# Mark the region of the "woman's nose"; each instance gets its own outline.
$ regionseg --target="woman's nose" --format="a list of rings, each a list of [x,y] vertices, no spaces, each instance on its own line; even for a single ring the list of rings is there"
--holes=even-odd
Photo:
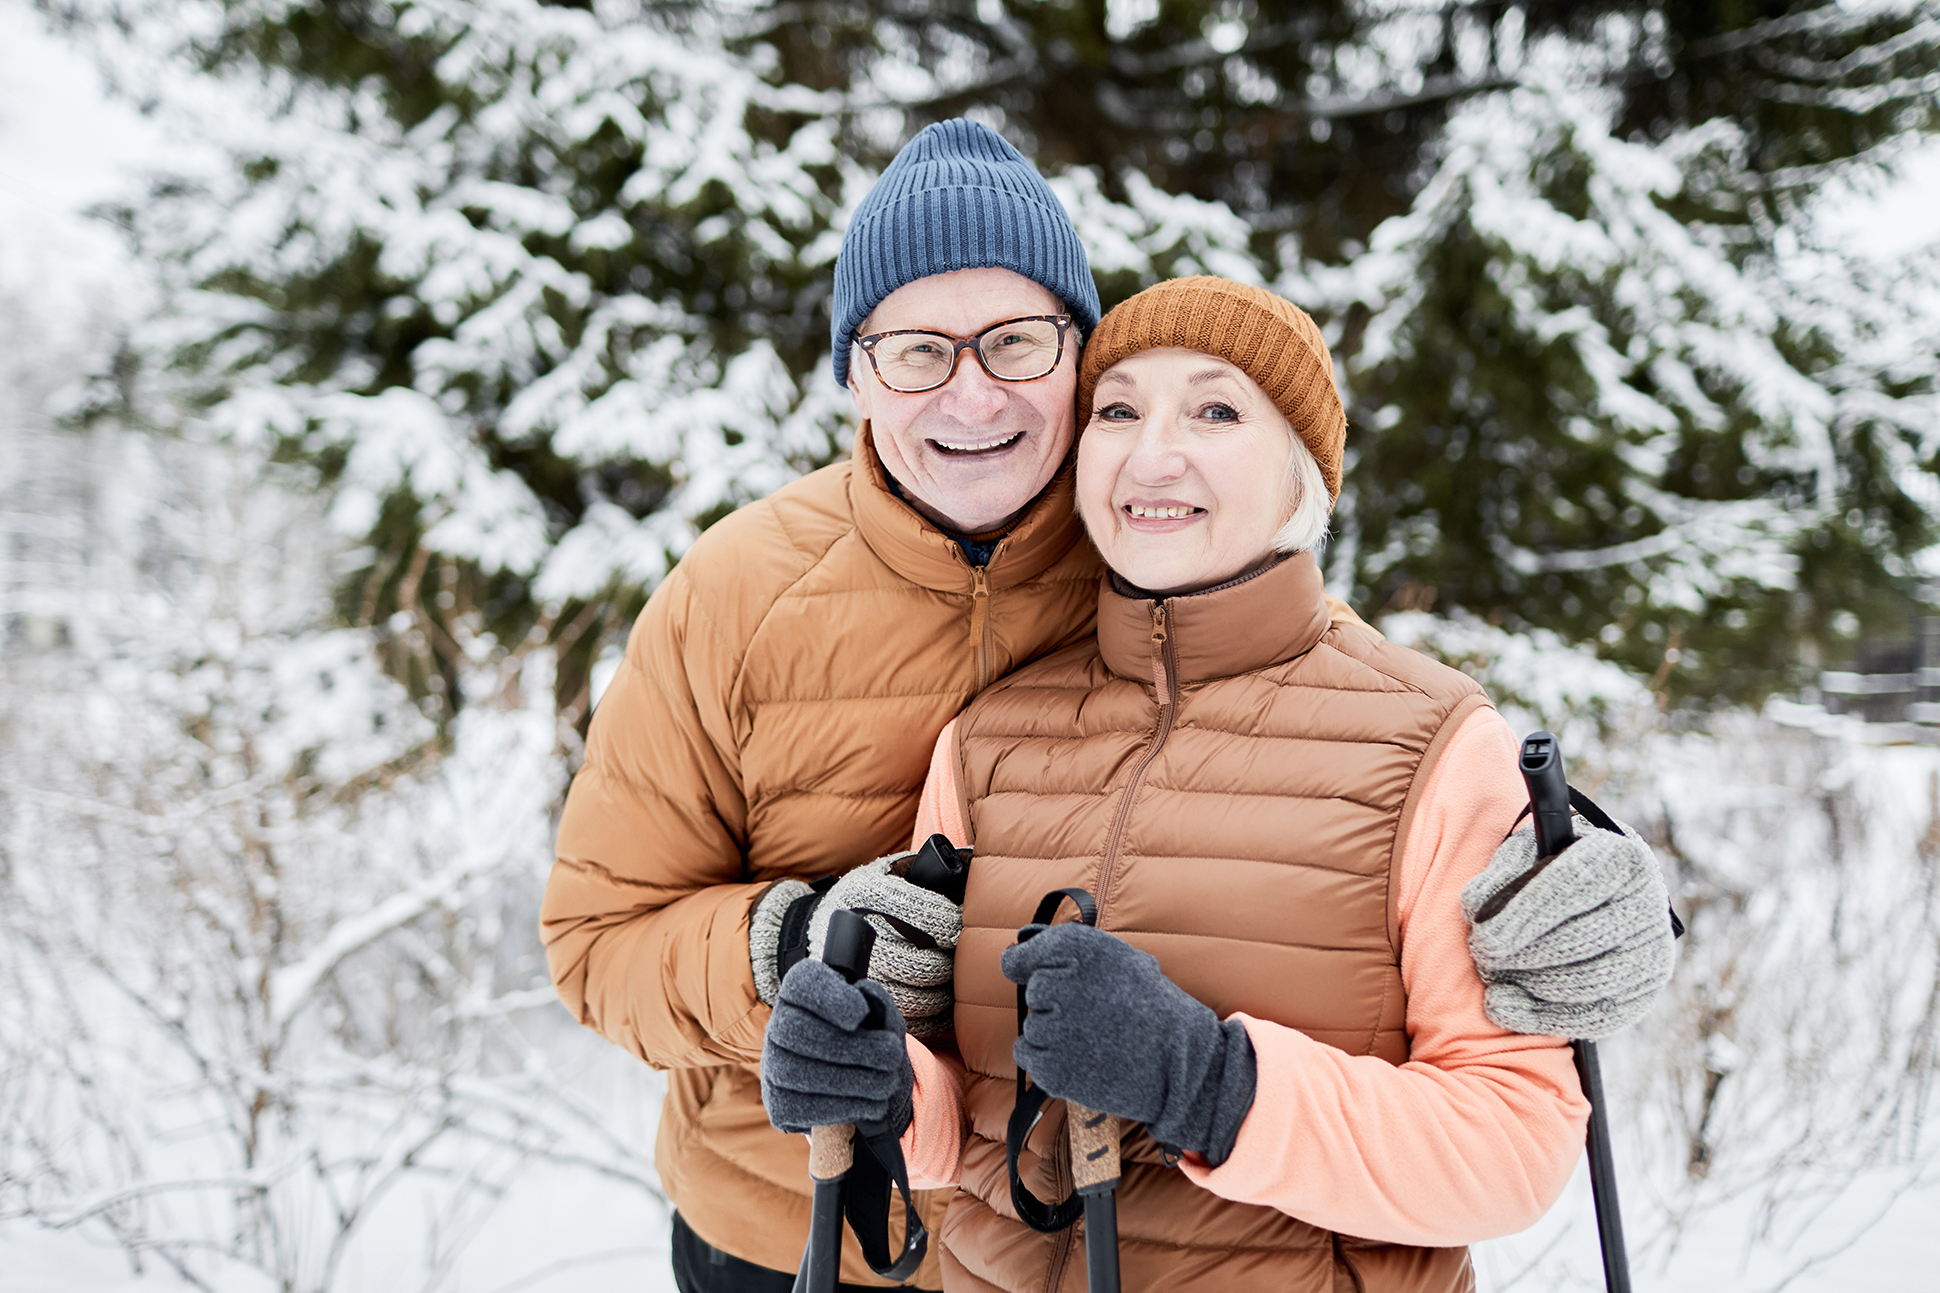
[[[1140,484],[1159,484],[1174,480],[1184,474],[1186,465],[1177,433],[1169,420],[1150,419],[1141,427],[1127,463],[1133,478]]]

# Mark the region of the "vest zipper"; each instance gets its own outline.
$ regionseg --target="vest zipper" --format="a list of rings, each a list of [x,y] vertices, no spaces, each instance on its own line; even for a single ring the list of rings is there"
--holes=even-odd
[[[1098,926],[1103,927],[1109,886],[1129,814],[1131,802],[1142,774],[1155,758],[1169,735],[1177,708],[1177,675],[1176,656],[1169,633],[1168,613],[1164,601],[1153,603],[1151,640],[1153,677],[1160,718],[1152,743],[1133,771],[1127,783],[1108,843],[1095,896],[1098,909]],[[1075,1226],[1060,1233],[1047,1274],[1046,1293],[1053,1293],[1060,1287],[1064,1267],[1069,1259]]]
[[[1044,1293],[1056,1293],[1062,1283],[1063,1272],[1070,1258],[1075,1239],[1075,1223],[1055,1235],[1051,1260],[1048,1267]]]
[[[1153,679],[1160,716],[1153,740],[1128,780],[1114,823],[1101,869],[1096,896],[1099,927],[1103,928],[1108,892],[1137,786],[1144,772],[1154,760],[1168,737],[1176,714],[1178,701],[1176,653],[1169,631],[1169,620],[1165,601],[1153,603],[1151,642]]]

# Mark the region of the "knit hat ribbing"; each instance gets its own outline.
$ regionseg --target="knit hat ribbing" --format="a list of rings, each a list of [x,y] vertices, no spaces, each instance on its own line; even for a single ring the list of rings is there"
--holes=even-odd
[[[898,153],[859,206],[846,231],[836,266],[831,328],[834,374],[839,384],[847,382],[850,348],[857,327],[882,300],[903,285],[929,276],[967,268],[1001,267],[1031,279],[1057,295],[1084,334],[1097,325],[1101,309],[1085,252],[1066,211],[1037,170],[1001,136],[974,121],[958,118],[927,126]]]
[[[1285,416],[1318,463],[1331,499],[1338,499],[1346,426],[1343,406],[1334,384],[1331,357],[1319,328],[1305,312],[1284,299],[1261,288],[1209,275],[1163,281],[1116,306],[1099,324],[1084,352],[1078,383],[1078,423],[1081,429],[1090,422],[1096,380],[1110,367],[1130,355],[1161,347],[1187,348],[1225,359],[1252,378]]]

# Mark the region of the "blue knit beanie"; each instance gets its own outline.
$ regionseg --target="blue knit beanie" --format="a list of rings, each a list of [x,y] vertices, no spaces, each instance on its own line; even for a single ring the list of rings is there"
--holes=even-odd
[[[1002,267],[1032,279],[1057,295],[1085,335],[1100,321],[1100,302],[1086,256],[1070,218],[1042,176],[1013,146],[987,127],[961,117],[927,126],[897,154],[858,208],[845,233],[836,267],[831,329],[835,378],[846,384],[854,331],[880,302],[898,288],[924,277],[967,268]]]

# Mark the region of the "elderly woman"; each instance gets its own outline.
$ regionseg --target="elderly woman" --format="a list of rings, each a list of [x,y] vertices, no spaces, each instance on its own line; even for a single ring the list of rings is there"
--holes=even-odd
[[[777,1126],[856,1120],[904,1125],[903,1147],[918,1185],[958,1185],[941,1239],[948,1287],[1023,1291],[1080,1287],[1084,1259],[1070,1232],[1036,1234],[1013,1207],[1005,1141],[1021,1068],[1049,1095],[1126,1120],[1118,1221],[1126,1288],[1456,1290],[1474,1285],[1464,1244],[1526,1227],[1557,1198],[1581,1150],[1587,1110],[1563,1039],[1506,1032],[1487,1018],[1461,901],[1527,806],[1511,731],[1471,679],[1386,641],[1325,595],[1314,554],[1338,491],[1345,426],[1326,348],[1311,318],[1271,293],[1222,279],[1163,282],[1114,309],[1087,345],[1079,382],[1078,506],[1111,572],[1100,592],[1097,637],[1024,668],[980,695],[937,744],[916,837],[935,829],[976,850],[954,960],[954,1043],[905,1039],[883,988],[851,988],[814,961],[790,970],[764,1053],[764,1088]],[[1046,1201],[1069,1193],[1065,1119],[1053,1104],[1019,1154],[1021,1184]],[[1017,939],[1045,893],[1068,886],[1096,897],[1096,926],[1064,922]],[[889,1031],[857,1030],[865,994],[888,1005]],[[1019,1035],[1018,985],[1030,1009]]]

